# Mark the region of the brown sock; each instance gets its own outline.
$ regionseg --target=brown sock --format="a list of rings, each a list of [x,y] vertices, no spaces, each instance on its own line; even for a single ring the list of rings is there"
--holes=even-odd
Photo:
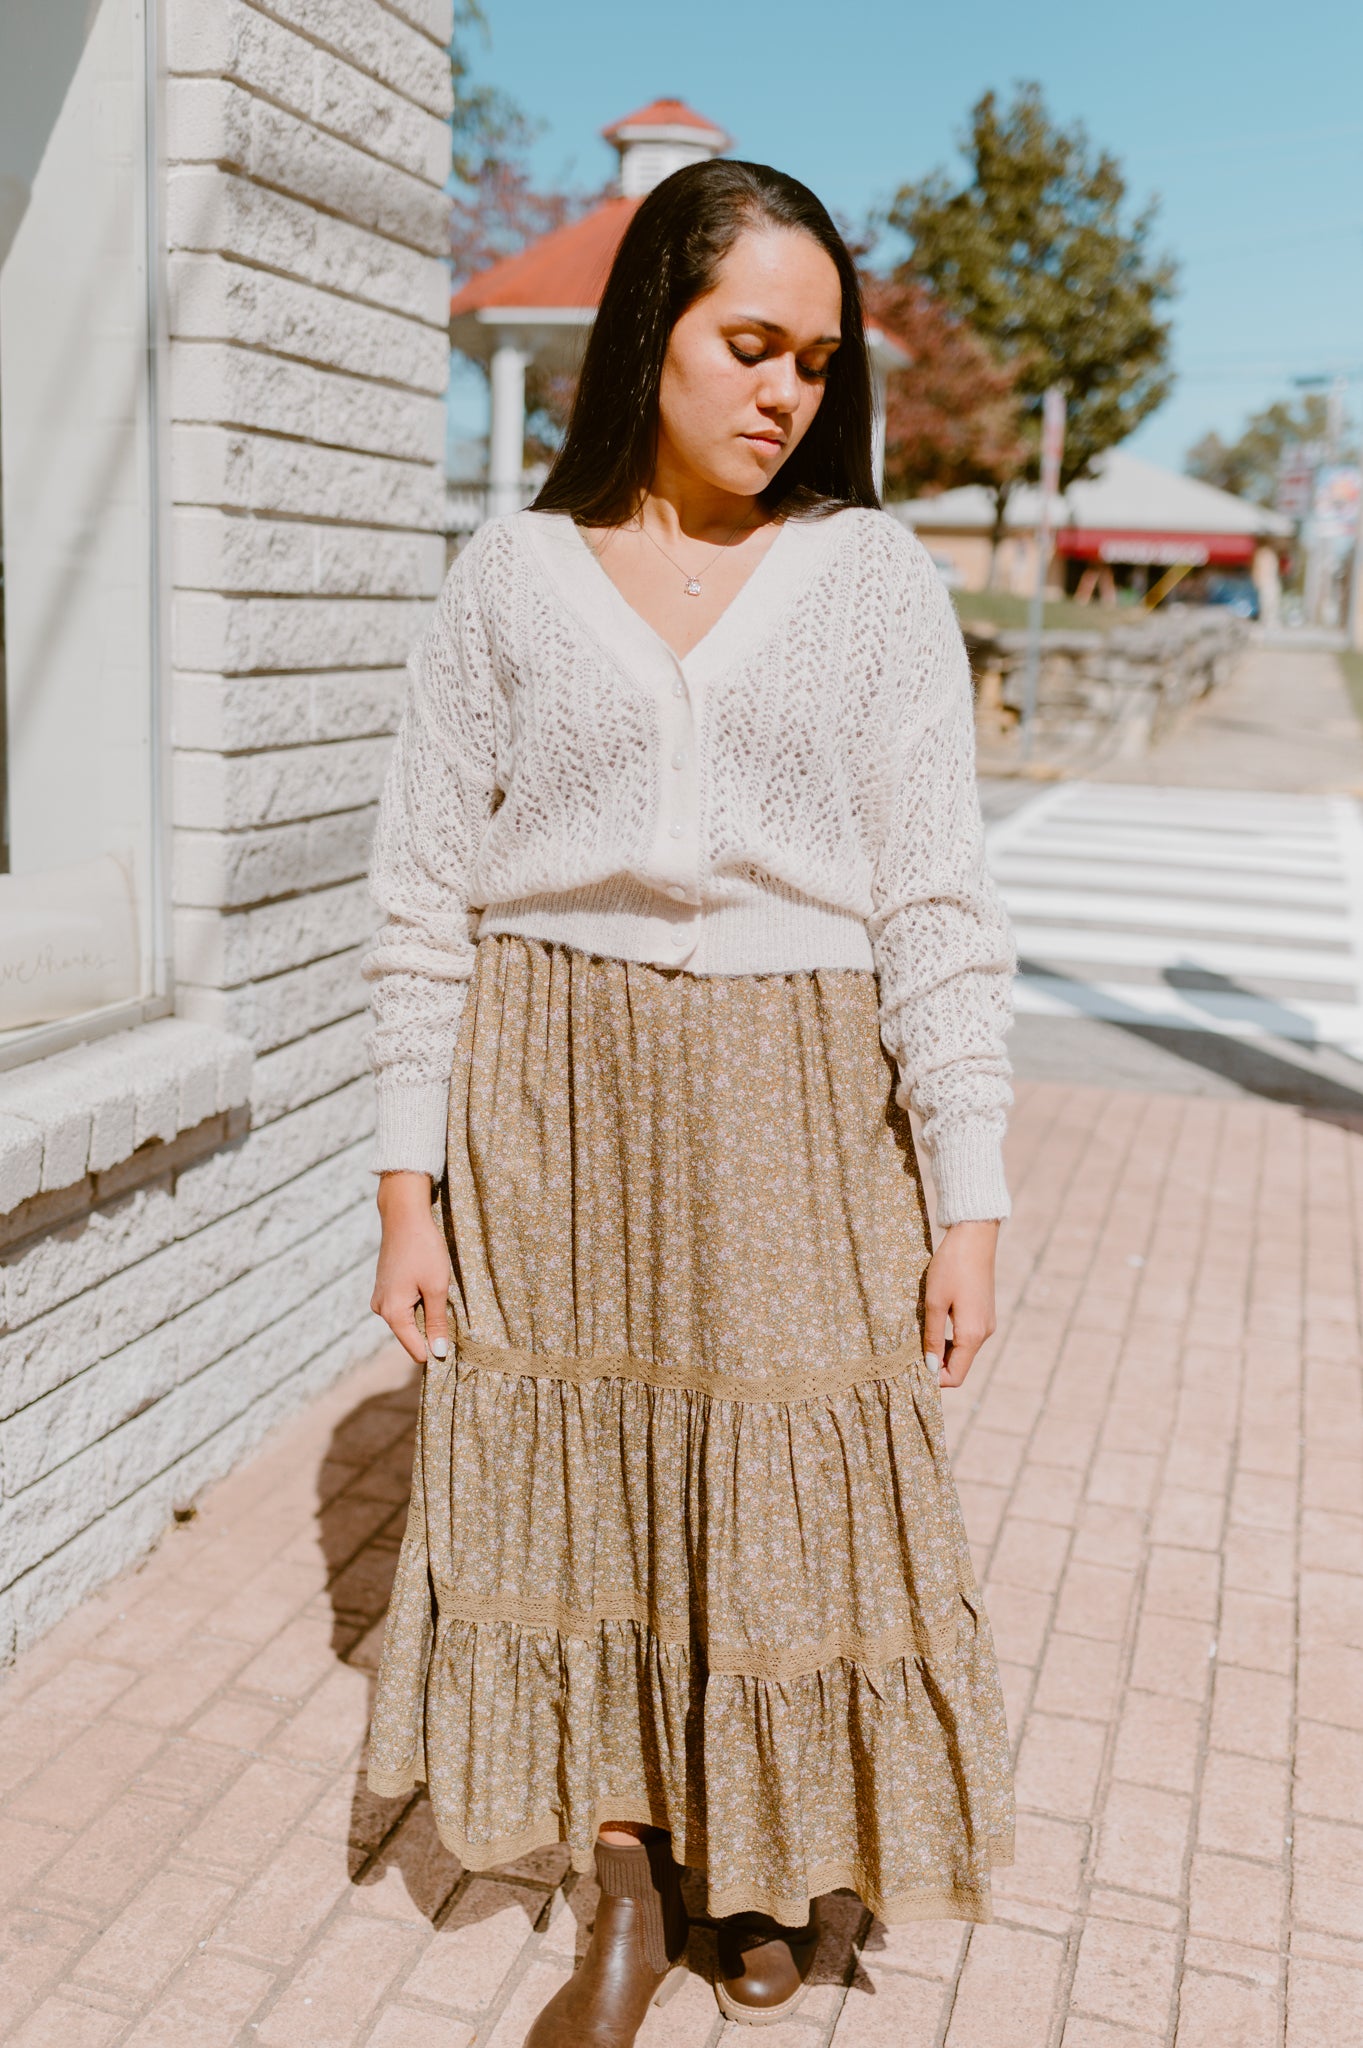
[[[596,1875],[603,1895],[629,1898],[638,1904],[644,1956],[650,1968],[662,1974],[670,1968],[660,1892],[658,1857],[671,1855],[666,1837],[657,1836],[628,1846],[597,1842],[595,1849]]]

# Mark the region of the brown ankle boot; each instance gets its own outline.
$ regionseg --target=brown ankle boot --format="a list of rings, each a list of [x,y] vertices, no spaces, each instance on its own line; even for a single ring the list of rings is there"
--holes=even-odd
[[[817,1947],[819,1929],[814,1905],[804,1928],[790,1928],[761,1913],[743,1913],[718,1921],[715,1987],[720,2010],[732,2021],[756,2025],[779,2022],[793,2012],[802,1997]]]
[[[630,2048],[649,2008],[685,1954],[689,1924],[668,1835],[657,1834],[630,1846],[596,1843],[596,1871],[601,1894],[591,1940],[582,1963],[539,2014],[525,2042],[525,2048]]]

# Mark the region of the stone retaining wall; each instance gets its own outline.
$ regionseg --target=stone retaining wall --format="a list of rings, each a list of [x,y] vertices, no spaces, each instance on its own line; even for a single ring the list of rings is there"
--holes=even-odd
[[[1103,631],[1047,630],[1043,635],[1032,748],[1032,758],[1053,757],[1067,766],[1141,751],[1162,737],[1183,710],[1227,679],[1249,634],[1247,622],[1223,609],[1189,607],[1148,616]],[[1024,700],[1028,637],[1025,631],[1003,630],[967,622],[964,629],[976,680],[982,745],[1005,748],[1014,741]]]

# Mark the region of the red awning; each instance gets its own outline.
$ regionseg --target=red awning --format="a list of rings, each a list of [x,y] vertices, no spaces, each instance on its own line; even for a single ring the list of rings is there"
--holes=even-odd
[[[1251,564],[1260,542],[1253,535],[1148,531],[1125,532],[1116,530],[1068,528],[1057,533],[1055,544],[1057,552],[1068,557],[1112,564],[1123,563],[1159,566],[1241,566]]]

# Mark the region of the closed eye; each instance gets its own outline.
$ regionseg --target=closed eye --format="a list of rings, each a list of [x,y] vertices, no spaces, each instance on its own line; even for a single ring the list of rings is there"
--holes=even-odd
[[[810,382],[823,382],[827,379],[829,365],[815,366],[797,363],[797,368],[801,377]],[[734,357],[746,366],[754,367],[764,359],[764,352],[749,354],[738,348],[736,344],[730,341],[729,346]]]

